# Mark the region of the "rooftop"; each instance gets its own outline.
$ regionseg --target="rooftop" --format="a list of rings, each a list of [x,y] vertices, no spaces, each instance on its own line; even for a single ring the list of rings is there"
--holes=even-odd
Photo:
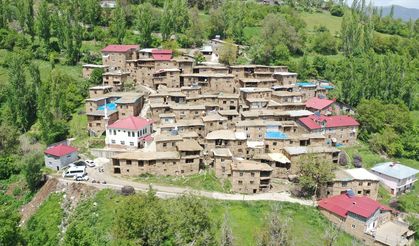
[[[364,168],[354,168],[352,169],[346,169],[345,172],[347,173],[356,180],[368,180],[379,181],[378,177]]]
[[[139,45],[109,45],[103,49],[102,48],[102,52],[106,52],[123,53],[127,52],[133,49],[138,49],[139,47]]]
[[[288,139],[287,133],[286,135],[285,133],[278,131],[267,131],[265,134],[265,138],[268,139]]]
[[[230,150],[228,149],[230,148],[216,148],[211,150],[213,152],[214,156],[227,157],[232,157],[232,154]]]
[[[354,126],[358,126],[359,124],[355,119],[350,116],[345,115],[329,116],[324,116],[310,115],[310,116],[298,119],[303,125],[312,130],[315,129],[320,129],[323,127],[330,128],[343,127]]]
[[[376,165],[372,168],[370,169],[375,172],[383,174],[387,176],[399,179],[403,179],[419,173],[419,170],[403,165],[399,163],[390,162],[386,162],[384,163],[380,163]]]
[[[77,151],[77,149],[73,147],[67,145],[61,144],[51,147],[44,151],[45,154],[51,155],[59,157],[64,156]]]
[[[327,99],[322,99],[315,97],[308,99],[305,105],[306,105],[307,108],[312,108],[317,110],[321,110],[326,108],[327,107],[328,107],[336,101]]]
[[[305,146],[300,146],[296,147],[284,147],[284,150],[291,155],[297,155],[313,153],[328,153],[339,152],[340,150],[336,148],[332,147],[316,146],[309,147]]]
[[[267,164],[255,161],[249,160],[235,160],[234,164],[232,166],[232,170],[235,171],[273,171],[272,167]]]
[[[130,117],[123,119],[121,119],[110,125],[106,128],[113,129],[121,129],[134,130],[138,130],[142,129],[147,126],[153,123],[153,121],[151,120],[140,117],[130,116]]]
[[[176,151],[156,152],[150,152],[136,151],[134,152],[127,152],[115,155],[115,156],[111,157],[115,159],[138,160],[171,160],[180,159],[179,153]]]
[[[190,139],[184,139],[183,141],[179,142],[176,144],[178,149],[178,151],[202,151],[203,149],[196,140]]]
[[[382,205],[376,201],[369,198],[365,196],[351,196],[347,194],[342,194],[335,196],[331,197],[320,200],[318,204],[319,207],[342,217],[347,217],[348,213],[352,213],[367,219],[371,217],[379,209],[384,210],[392,210],[391,209]]]

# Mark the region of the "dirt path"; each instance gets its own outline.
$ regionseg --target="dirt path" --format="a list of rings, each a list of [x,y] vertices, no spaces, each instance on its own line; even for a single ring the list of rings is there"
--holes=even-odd
[[[222,200],[249,201],[278,201],[296,203],[308,206],[313,206],[313,202],[311,200],[307,200],[291,197],[290,193],[286,192],[274,193],[264,193],[248,195],[238,194],[230,194],[226,193],[196,190],[189,188],[170,186],[166,186],[142,183],[121,178],[111,175],[106,172],[100,172],[100,174],[96,168],[89,168],[88,173],[90,181],[84,183],[95,187],[99,189],[103,189],[107,188],[119,190],[124,186],[132,186],[135,190],[145,192],[149,190],[150,186],[156,191],[156,195],[161,198],[169,198],[179,196],[185,194],[191,194],[208,198]],[[66,179],[60,177],[60,181],[72,183],[77,182],[72,180]],[[92,183],[91,180],[95,180],[100,182],[106,181],[106,184],[98,183]]]

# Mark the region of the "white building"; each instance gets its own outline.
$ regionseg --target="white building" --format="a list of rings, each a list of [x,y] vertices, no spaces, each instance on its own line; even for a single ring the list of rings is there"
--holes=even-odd
[[[45,165],[48,167],[57,171],[65,167],[69,164],[77,160],[78,160],[78,150],[75,148],[67,145],[61,144],[51,147],[44,151],[44,155]]]
[[[108,146],[113,147],[143,148],[147,143],[152,141],[153,139],[151,135],[153,131],[153,121],[139,117],[132,116],[127,118],[121,119],[110,125],[106,129],[106,139],[105,141]]]
[[[377,175],[380,180],[389,190],[392,195],[398,195],[412,188],[416,180],[417,180],[416,175],[419,171],[419,170],[412,168],[406,166],[399,163],[389,162],[381,163],[376,165],[371,169],[373,173]]]

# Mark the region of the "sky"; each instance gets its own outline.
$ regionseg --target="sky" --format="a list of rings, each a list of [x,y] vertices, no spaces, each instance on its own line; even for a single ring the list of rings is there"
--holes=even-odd
[[[372,0],[375,6],[385,6],[398,5],[409,8],[414,8],[419,9],[419,0]],[[347,2],[351,3],[352,1],[350,0]]]

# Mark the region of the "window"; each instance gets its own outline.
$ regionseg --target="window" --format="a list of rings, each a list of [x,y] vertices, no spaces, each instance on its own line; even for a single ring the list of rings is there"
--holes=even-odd
[[[371,186],[371,182],[369,182],[368,181],[367,186]]]
[[[254,184],[254,181],[250,181],[250,184]]]
[[[121,141],[121,143],[120,141],[121,145],[125,145],[125,141]]]
[[[163,143],[162,146],[165,147],[167,146],[167,143]]]
[[[130,146],[134,146],[134,143],[132,142],[130,142]]]
[[[277,142],[273,142],[273,146],[277,146]]]
[[[132,163],[132,161],[131,160],[127,160],[126,163],[127,165],[131,165]]]
[[[254,177],[255,175],[256,174],[252,172],[251,175],[251,177]]]
[[[128,137],[131,137],[131,132],[128,132]]]
[[[243,176],[243,172],[240,172],[239,175],[242,176]]]
[[[176,162],[173,162],[173,165],[176,165]]]
[[[355,224],[352,224],[351,227],[354,228],[356,227]]]
[[[361,194],[362,192],[363,191],[358,191],[357,194]]]
[[[138,161],[138,166],[143,167],[144,166],[144,162],[142,161]]]
[[[243,183],[243,181],[239,180],[238,183],[240,185],[244,184]]]
[[[182,175],[184,172],[184,170],[181,170]]]
[[[363,182],[359,182],[359,186],[362,186],[363,184]]]
[[[189,163],[193,163],[195,161],[192,159],[186,159],[186,161],[184,162]]]
[[[117,142],[115,140],[111,140],[111,143],[114,144]]]
[[[347,182],[342,182],[342,187],[346,187],[347,186]]]

